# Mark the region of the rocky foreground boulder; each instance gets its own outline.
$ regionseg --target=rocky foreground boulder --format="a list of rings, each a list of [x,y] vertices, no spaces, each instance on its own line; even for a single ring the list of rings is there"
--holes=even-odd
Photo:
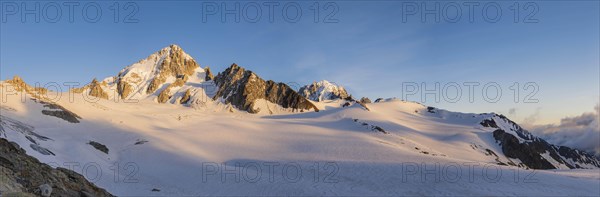
[[[37,159],[26,154],[25,150],[19,147],[16,143],[10,142],[3,138],[0,138],[0,196],[94,196],[98,197],[113,196],[105,190],[98,187],[88,181],[81,175],[73,171],[63,168],[53,168],[46,164],[41,163]]]
[[[236,64],[233,64],[223,72],[219,73],[214,79],[215,83],[219,89],[213,99],[217,100],[222,98],[225,103],[231,104],[239,109],[247,111],[251,113],[258,113],[254,106],[255,102],[259,99],[263,99],[286,108],[290,108],[294,111],[299,111],[310,110],[319,111],[317,107],[305,98],[299,94],[287,85],[283,83],[277,83],[271,80],[265,81],[253,72],[249,70],[246,70]]]

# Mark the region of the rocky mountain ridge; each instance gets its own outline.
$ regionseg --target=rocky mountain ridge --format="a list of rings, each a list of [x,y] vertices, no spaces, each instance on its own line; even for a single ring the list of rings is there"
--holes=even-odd
[[[494,117],[482,121],[481,125],[485,127],[496,128],[493,132],[493,136],[502,148],[503,153],[508,157],[518,159],[530,168],[535,169],[555,169],[562,166],[572,169],[579,168],[600,168],[600,159],[589,153],[564,146],[559,146],[551,144],[543,139],[533,135],[514,122],[502,115],[498,115],[494,114]]]
[[[255,106],[255,102],[260,99],[266,100],[272,103],[277,104],[285,108],[290,108],[301,112],[306,111],[320,111],[317,107],[288,86],[287,84],[274,82],[270,80],[266,81],[261,78],[253,72],[240,67],[236,64],[233,64],[223,72],[218,74],[215,78],[215,82],[218,88],[217,94],[212,98],[216,100],[221,99],[226,103],[230,103],[242,110],[245,110],[251,113],[257,113],[260,111]]]
[[[255,113],[260,112],[257,102],[268,103],[265,105],[276,105],[291,111],[320,111],[317,107],[286,84],[262,79],[255,73],[241,67],[234,63],[224,71],[214,76],[209,67],[201,68],[199,64],[179,46],[175,45],[168,46],[142,60],[121,70],[117,76],[107,78],[100,82],[95,80],[81,88],[72,89],[73,91],[104,99],[112,99],[116,97],[122,99],[152,99],[159,103],[164,103],[196,105],[206,106],[206,102],[222,102],[226,105],[230,104],[240,110]],[[200,97],[208,97],[208,100]]]

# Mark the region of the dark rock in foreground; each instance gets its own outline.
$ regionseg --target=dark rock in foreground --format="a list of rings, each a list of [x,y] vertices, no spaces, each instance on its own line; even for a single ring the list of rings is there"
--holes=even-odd
[[[93,196],[100,197],[112,195],[103,189],[99,188],[85,179],[83,176],[65,168],[57,168],[55,169],[48,165],[40,162],[37,159],[26,154],[26,152],[15,143],[10,142],[3,138],[0,138],[0,190],[2,195],[29,196],[33,195],[38,196],[42,195],[40,188],[51,186],[51,196]]]

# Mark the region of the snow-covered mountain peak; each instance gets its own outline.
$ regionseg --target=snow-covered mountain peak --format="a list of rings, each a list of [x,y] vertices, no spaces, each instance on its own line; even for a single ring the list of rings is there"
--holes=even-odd
[[[117,97],[123,99],[157,99],[158,102],[167,102],[173,95],[178,93],[180,90],[185,92],[190,88],[201,89],[201,84],[208,80],[206,71],[200,67],[198,63],[178,45],[173,44],[157,51],[146,58],[139,61],[124,68],[115,76],[106,78],[100,83],[90,83],[77,91],[94,96],[102,95],[101,98],[110,99]]]
[[[167,47],[163,48],[159,51],[154,54],[156,54],[160,57],[166,56],[170,54],[180,54],[186,59],[193,59],[189,54],[185,53],[185,51],[179,46],[175,44],[172,44]]]
[[[328,81],[327,80],[323,80],[318,82],[313,82],[313,84],[307,85],[300,88],[299,93],[307,99],[320,102],[321,101],[327,100],[344,99],[349,98],[349,94],[347,92],[344,87]]]
[[[188,54],[178,45],[173,44],[169,46],[161,49],[150,55],[146,58],[141,60],[134,64],[128,66],[121,71],[118,75],[125,75],[132,71],[146,71],[151,72],[169,68],[168,65],[165,67],[158,65],[165,61],[172,62],[174,59],[180,61],[174,63],[182,63],[181,61],[195,62],[195,60]]]

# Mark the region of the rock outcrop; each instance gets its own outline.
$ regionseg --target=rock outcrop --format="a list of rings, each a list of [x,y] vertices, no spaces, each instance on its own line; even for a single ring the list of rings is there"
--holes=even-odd
[[[95,196],[100,197],[112,195],[103,189],[99,188],[85,179],[82,175],[67,169],[59,167],[55,169],[48,165],[40,162],[37,159],[26,154],[25,150],[19,147],[16,143],[10,142],[3,138],[0,138],[0,176],[2,180],[0,182],[0,193],[4,196],[41,196],[45,195],[54,196]]]
[[[62,106],[53,102],[49,101],[46,97],[48,90],[44,88],[38,87],[33,87],[23,81],[23,79],[16,75],[13,79],[5,81],[6,84],[2,84],[3,88],[7,88],[7,84],[11,86],[17,91],[30,96],[31,100],[37,103],[42,104],[44,109],[41,112],[42,114],[59,118],[71,123],[79,123],[79,119],[83,119],[81,117]],[[94,80],[92,84],[98,84],[98,82]],[[2,130],[0,126],[0,134]],[[85,86],[88,88],[91,86]]]
[[[168,85],[166,89],[163,90],[159,95],[157,99],[158,102],[161,103],[165,103],[170,99],[172,98],[171,90],[176,87],[180,87],[184,85],[185,77],[181,77],[183,78],[177,78],[175,82]]]
[[[29,94],[31,96],[35,98],[44,98],[48,92],[48,90],[44,88],[40,87],[33,87],[26,83],[24,81],[21,77],[15,75],[12,79],[4,81],[7,83],[5,84],[7,84],[13,88],[18,92]]]
[[[31,99],[35,102],[42,104],[44,108],[48,108],[41,111],[41,113],[45,115],[52,116],[59,118],[71,123],[80,123],[79,119],[83,119],[80,116],[62,106],[55,103],[51,103],[49,102],[36,99]]]
[[[258,99],[264,99],[272,103],[277,104],[285,108],[290,108],[294,111],[298,111],[311,110],[318,111],[317,107],[305,98],[292,89],[287,85],[283,83],[277,83],[271,80],[267,81],[264,80],[251,71],[245,69],[235,64],[233,64],[223,72],[218,74],[214,79],[217,86],[218,90],[213,99],[217,100],[221,99],[227,104],[231,104],[239,109],[247,111],[251,113],[258,113],[253,106]]]
[[[210,81],[214,80],[214,76],[211,71],[209,67],[205,67],[204,70],[206,74],[205,79],[205,81]]]
[[[89,95],[92,96],[104,99],[108,99],[108,95],[103,89],[101,86],[101,85],[96,79],[92,79],[94,80],[89,84],[90,86],[90,88]]]
[[[188,104],[191,99],[191,90],[189,89],[187,89],[180,101],[180,104]]]
[[[526,130],[504,116],[494,114],[492,118],[483,120],[480,124],[485,127],[495,128],[492,134],[494,138],[500,145],[504,154],[509,158],[518,159],[526,166],[533,169],[555,169],[565,167],[570,169],[579,168],[600,168],[600,160],[591,154],[578,150],[563,146],[558,146],[551,144],[544,140],[531,134]]]
[[[104,89],[104,87],[108,87],[107,86],[106,82],[100,82],[96,80],[98,79],[93,79],[90,83],[80,88],[75,88],[71,90],[75,93],[86,93],[87,95],[103,99],[107,99],[110,97],[109,96]]]
[[[104,154],[108,154],[109,150],[105,145],[94,141],[91,141],[87,143],[96,149],[100,151],[106,153]]]
[[[363,97],[360,99],[360,103],[367,104],[371,103],[371,100],[367,97]]]
[[[335,84],[325,80],[318,82],[313,82],[313,84],[307,85],[300,88],[299,91],[300,95],[310,100],[319,102],[324,100],[328,100],[343,99],[352,100],[351,97],[342,86],[339,86]]]
[[[192,58],[183,51],[178,45],[172,45],[158,52],[158,56],[163,57],[164,55],[164,58],[158,67],[158,74],[151,82],[146,91],[146,93],[151,94],[155,92],[160,86],[165,83],[168,77],[182,78],[185,82],[190,75],[194,74],[195,70],[200,67],[198,63]]]
[[[133,86],[129,83],[125,81],[122,77],[119,77],[117,81],[117,92],[120,96],[121,99],[127,99],[128,97],[134,90]]]

